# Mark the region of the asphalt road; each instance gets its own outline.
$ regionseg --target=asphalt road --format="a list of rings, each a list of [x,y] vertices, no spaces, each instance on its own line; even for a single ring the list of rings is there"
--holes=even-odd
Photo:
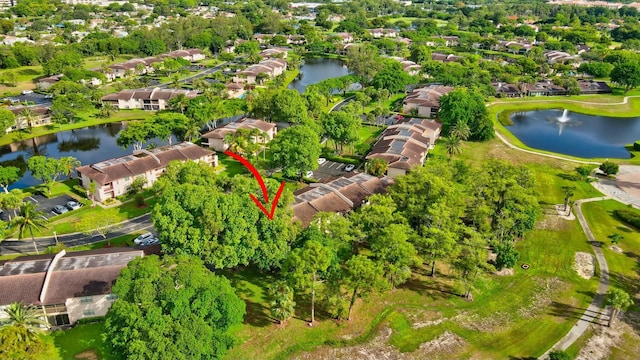
[[[108,235],[108,238],[111,239],[134,232],[145,230],[153,230],[153,226],[150,219],[150,214],[146,214],[139,217],[121,223],[119,229]],[[26,238],[22,240],[8,239],[0,242],[0,255],[19,254],[25,254],[34,252],[33,244],[30,238]],[[71,234],[61,235],[57,236],[58,243],[63,243],[70,247],[90,244],[106,240],[99,236],[87,236],[81,233],[73,233]],[[35,239],[39,251],[42,252],[49,246],[55,245],[55,237],[40,237]]]

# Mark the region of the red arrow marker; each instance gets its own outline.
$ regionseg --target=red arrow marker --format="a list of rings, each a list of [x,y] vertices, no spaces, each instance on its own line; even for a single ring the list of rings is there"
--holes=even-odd
[[[261,175],[253,165],[247,160],[238,154],[229,151],[225,151],[224,154],[232,157],[237,160],[249,170],[254,176],[259,183],[263,194],[264,200],[264,205],[259,201],[255,195],[251,194],[250,195],[251,198],[265,215],[272,221],[274,216],[276,207],[285,185],[284,180],[281,184],[272,202],[270,212],[266,209],[265,205],[269,204],[269,200],[268,191],[264,181]]]

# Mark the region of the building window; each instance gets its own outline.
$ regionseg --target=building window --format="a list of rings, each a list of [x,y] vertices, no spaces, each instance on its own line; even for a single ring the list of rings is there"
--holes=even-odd
[[[91,296],[86,296],[81,298],[81,303],[92,303],[93,301]]]
[[[107,296],[107,300],[117,300],[118,298],[119,297],[115,294],[108,294]]]
[[[88,309],[83,311],[83,316],[95,316],[95,311],[90,309]]]
[[[56,315],[48,316],[47,319],[48,323],[52,326],[60,326],[67,325],[71,324],[69,319],[68,314],[58,314],[60,315]]]

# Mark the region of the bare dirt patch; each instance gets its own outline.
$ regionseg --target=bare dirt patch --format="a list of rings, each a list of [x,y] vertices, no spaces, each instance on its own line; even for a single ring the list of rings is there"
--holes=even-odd
[[[94,350],[88,350],[75,355],[74,359],[86,360],[99,360],[99,358],[97,354]]]
[[[530,297],[526,305],[517,310],[519,315],[524,318],[531,318],[540,314],[543,309],[551,304],[553,295],[558,291],[565,287],[566,283],[562,282],[558,277],[554,277],[550,278],[536,278],[536,288],[533,296]]]
[[[577,360],[592,360],[607,359],[611,353],[612,348],[616,347],[622,339],[622,335],[626,333],[631,333],[634,331],[631,326],[622,321],[617,320],[613,322],[612,327],[600,326],[594,326],[594,335],[589,339],[587,343],[580,351],[576,359]]]
[[[556,212],[559,217],[565,220],[574,220],[575,216],[572,211],[570,207],[565,210],[565,208],[564,204],[558,204],[553,206]]]
[[[588,253],[582,252],[576,252],[575,257],[574,268],[578,274],[580,276],[585,279],[589,279],[595,275],[595,259],[593,255]]]
[[[609,246],[609,249],[617,253],[623,253],[623,250],[619,247],[615,245],[611,245],[613,246]]]
[[[513,276],[514,274],[514,269],[512,268],[505,268],[495,272],[496,275],[501,276]]]
[[[466,344],[464,340],[455,334],[446,331],[438,337],[428,342],[423,343],[416,351],[405,353],[401,353],[394,346],[387,344],[390,338],[393,330],[387,327],[383,327],[375,338],[369,343],[339,348],[333,348],[323,347],[310,352],[303,353],[293,359],[304,360],[369,360],[373,359],[380,360],[407,360],[430,359],[450,359],[452,354],[456,353]]]

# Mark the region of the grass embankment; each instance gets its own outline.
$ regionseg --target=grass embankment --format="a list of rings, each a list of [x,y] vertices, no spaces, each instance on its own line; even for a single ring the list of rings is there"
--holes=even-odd
[[[11,132],[0,137],[0,145],[6,145],[14,142],[21,141],[44,135],[53,134],[63,131],[77,129],[102,124],[115,122],[147,119],[155,115],[155,111],[133,110],[122,110],[114,113],[108,118],[100,118],[96,117],[97,111],[94,110],[78,114],[78,121],[67,124],[53,124],[34,128],[30,133],[28,130]]]
[[[462,346],[451,349],[451,358],[499,358],[539,356],[572,328],[582,308],[589,304],[597,285],[597,279],[586,280],[579,278],[573,269],[574,255],[577,251],[592,252],[577,221],[566,221],[548,215],[516,246],[521,255],[518,264],[526,263],[531,266],[527,271],[517,267],[513,276],[500,277],[490,274],[483,275],[475,283],[473,303],[465,301],[458,295],[463,291],[460,283],[442,263],[438,265],[439,274],[435,279],[424,275],[428,269],[417,269],[408,283],[395,290],[356,304],[354,318],[349,322],[336,323],[318,308],[319,323],[310,328],[305,321],[309,318],[308,298],[297,297],[296,315],[284,328],[276,327],[269,315],[269,305],[263,290],[274,280],[268,276],[249,270],[225,273],[232,281],[247,304],[248,311],[244,324],[234,330],[242,342],[225,358],[232,359],[283,359],[305,351],[312,351],[310,356],[339,357],[332,352],[338,352],[344,357],[363,349],[375,349],[390,343],[399,351],[415,351],[417,357],[427,358],[435,354],[422,353],[421,344],[439,337],[447,330],[462,339]],[[564,195],[561,189],[563,185],[577,186],[575,199],[600,195],[589,184],[568,179],[576,165],[531,154],[523,154],[507,147],[496,139],[487,143],[466,145],[460,157],[474,164],[480,164],[491,158],[503,159],[528,167],[537,179],[541,205],[562,203]],[[380,327],[389,327],[392,331],[390,337],[380,339]],[[433,153],[437,155],[445,152],[438,145]]]
[[[509,117],[516,112],[552,109],[566,109],[570,111],[590,115],[595,115],[615,117],[631,117],[640,116],[640,97],[630,97],[626,104],[618,104],[624,101],[624,96],[617,95],[582,95],[580,96],[548,97],[513,98],[509,99],[496,99],[488,104],[490,118],[494,120],[494,128],[511,143],[523,149],[581,161],[587,161],[604,162],[605,158],[588,159],[550,152],[529,147],[523,143],[503,125],[510,122]],[[621,163],[640,164],[640,153],[627,146],[632,155],[632,159],[609,159]],[[626,96],[637,96],[640,92],[631,90]],[[621,94],[618,89],[613,94]]]

